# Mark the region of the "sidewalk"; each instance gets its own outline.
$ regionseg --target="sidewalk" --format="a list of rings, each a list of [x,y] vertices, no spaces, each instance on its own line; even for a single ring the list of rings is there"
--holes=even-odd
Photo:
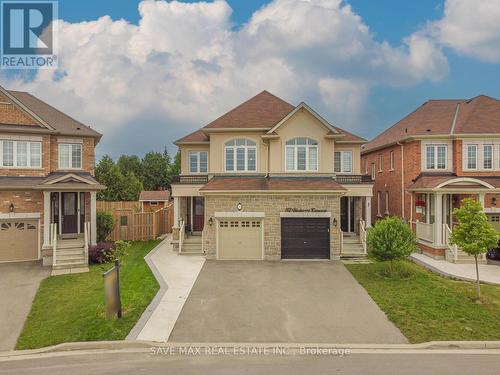
[[[417,253],[414,253],[409,257],[418,264],[430,270],[443,276],[449,277],[466,281],[476,281],[476,272],[474,263],[468,264],[457,264],[445,261],[446,260],[437,260],[425,255]],[[491,284],[500,285],[500,266],[494,265],[479,265],[479,271],[480,281],[484,283]]]
[[[143,340],[163,342],[167,341],[188,296],[205,261],[204,256],[180,256],[174,252],[170,243],[171,239],[169,235],[156,249],[145,258],[148,263],[160,285],[160,289],[157,295],[143,314],[143,315],[127,337],[128,340]]]

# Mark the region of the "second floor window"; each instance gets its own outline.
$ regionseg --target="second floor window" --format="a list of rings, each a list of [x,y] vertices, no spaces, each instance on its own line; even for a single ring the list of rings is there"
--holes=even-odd
[[[383,157],[381,154],[379,157],[379,172],[382,172],[383,170]]]
[[[447,149],[446,145],[426,145],[426,155],[425,153],[426,160],[426,169],[446,169],[447,167],[446,163],[447,155]]]
[[[189,152],[189,167],[190,173],[207,173],[208,169],[208,152],[206,151],[191,151],[193,152]]]
[[[286,171],[318,171],[318,146],[317,141],[309,138],[295,138],[286,142]]]
[[[467,148],[467,168],[470,169],[476,169],[477,167],[477,145],[468,145]]]
[[[10,141],[0,141],[1,152],[0,153],[0,164],[2,167],[23,168],[41,168],[41,142]]]
[[[371,165],[371,179],[374,180],[375,180],[376,174],[375,162],[372,162]]]
[[[59,169],[82,169],[82,144],[70,144],[60,143],[59,146]]]
[[[483,150],[483,168],[486,169],[492,169],[493,167],[493,145],[484,145]]]
[[[394,151],[390,151],[390,170],[394,170]]]
[[[334,153],[334,172],[343,173],[351,173],[352,171],[352,151],[337,151],[335,152]]]
[[[256,171],[256,156],[257,152],[256,147],[256,142],[246,139],[235,139],[225,143],[225,167],[226,171]]]

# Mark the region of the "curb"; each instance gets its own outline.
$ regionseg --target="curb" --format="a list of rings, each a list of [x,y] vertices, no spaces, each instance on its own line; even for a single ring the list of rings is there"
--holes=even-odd
[[[0,352],[0,361],[16,359],[21,359],[26,356],[41,355],[76,354],[79,352],[104,352],[113,351],[146,352],[151,353],[152,348],[171,349],[177,349],[190,347],[209,348],[218,348],[230,350],[239,348],[266,349],[279,347],[287,349],[291,351],[298,351],[305,348],[318,349],[341,349],[386,351],[390,350],[409,351],[475,350],[496,349],[500,349],[500,341],[433,341],[415,344],[371,344],[317,343],[183,343],[161,342],[129,340],[121,341],[107,341],[64,343],[38,349],[15,351]]]
[[[444,271],[439,269],[438,268],[410,255],[410,260],[419,265],[439,275],[450,279],[469,282],[476,283],[476,279],[460,276],[458,276]],[[485,281],[480,279],[480,283],[490,285],[496,285],[496,286],[500,285],[499,283],[492,282],[488,281]]]
[[[166,242],[170,241],[170,235],[167,235],[163,240],[144,257],[145,260],[152,272],[155,278],[159,284],[160,288],[155,296],[147,307],[144,311],[139,319],[127,336],[125,340],[135,340],[141,332],[144,327],[159,304],[162,298],[168,289],[168,285],[164,279],[154,263],[151,258]]]

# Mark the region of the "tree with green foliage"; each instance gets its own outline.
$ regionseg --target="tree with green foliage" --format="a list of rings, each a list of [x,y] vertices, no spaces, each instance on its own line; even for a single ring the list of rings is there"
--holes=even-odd
[[[102,184],[106,186],[106,189],[99,192],[97,196],[97,200],[103,200],[114,201],[119,200],[120,192],[122,187],[120,182],[123,180],[120,170],[116,165],[113,160],[110,156],[106,155],[99,162],[96,167],[95,174],[96,179]]]
[[[481,203],[471,198],[466,198],[461,202],[461,207],[453,210],[454,217],[458,220],[458,224],[454,226],[450,239],[452,244],[456,245],[463,251],[469,255],[474,256],[475,260],[476,275],[477,295],[478,300],[481,296],[478,261],[478,256],[485,253],[496,246],[499,240],[499,235],[488,221],[482,207]]]
[[[121,187],[120,200],[127,201],[138,201],[140,193],[143,189],[143,183],[133,172],[129,171],[122,175],[120,183]]]
[[[387,217],[383,219],[376,221],[375,225],[367,231],[367,244],[369,256],[378,261],[390,261],[390,272],[393,273],[393,261],[398,261],[407,257],[413,252],[417,250],[417,244],[416,237],[411,229],[401,218],[395,217]]]
[[[117,164],[122,174],[126,175],[128,171],[133,173],[141,180],[142,168],[142,163],[140,158],[136,155],[123,155],[118,158]]]
[[[181,154],[179,149],[175,155],[174,162],[170,164],[169,174],[170,182],[170,184],[172,180],[174,175],[175,176],[180,175],[181,171]]]
[[[169,165],[168,158],[166,158],[164,154],[157,152],[148,152],[144,157],[142,161],[142,173],[144,188],[146,190],[158,190],[162,188],[166,188],[169,184]]]
[[[96,214],[96,233],[97,241],[100,242],[105,241],[112,231],[114,226],[114,217],[112,213],[106,211],[102,211],[98,210]]]

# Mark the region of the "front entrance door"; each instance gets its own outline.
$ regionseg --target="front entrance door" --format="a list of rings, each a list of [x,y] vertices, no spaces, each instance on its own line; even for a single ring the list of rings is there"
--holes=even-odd
[[[194,206],[193,225],[193,230],[196,231],[202,231],[204,226],[204,198],[202,197],[194,197],[194,203],[193,201]]]
[[[61,220],[62,220],[61,226],[62,234],[76,234],[78,231],[78,212],[77,203],[78,193],[72,192],[67,193],[61,193],[62,216]]]
[[[344,232],[355,232],[355,201],[354,197],[341,197],[341,230]]]

